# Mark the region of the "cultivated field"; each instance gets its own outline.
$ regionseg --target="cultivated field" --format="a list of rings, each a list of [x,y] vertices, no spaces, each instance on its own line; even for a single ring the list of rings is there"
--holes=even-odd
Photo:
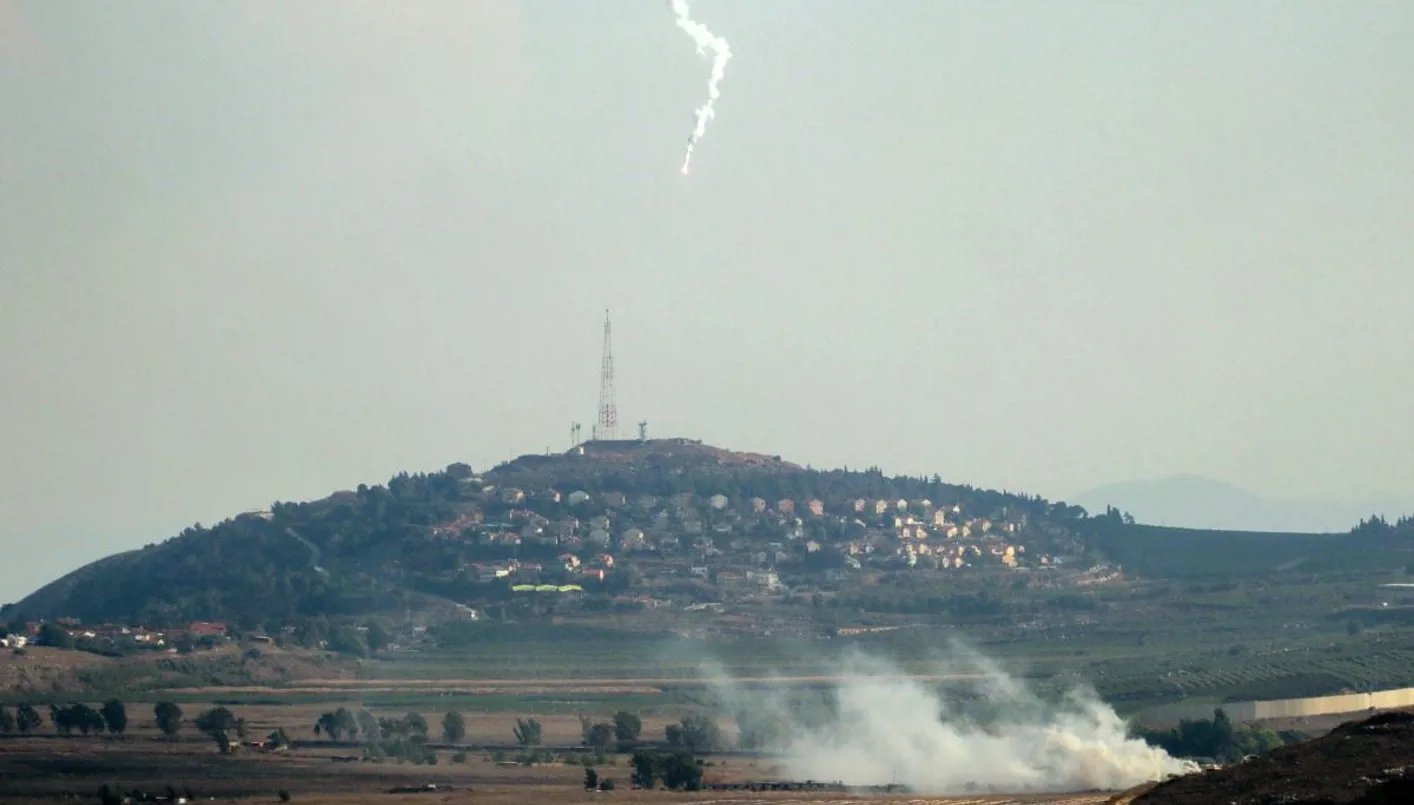
[[[346,752],[336,749],[298,749],[287,753],[219,755],[208,742],[184,741],[171,744],[137,736],[125,739],[82,738],[66,739],[0,739],[0,798],[7,802],[46,801],[72,794],[92,797],[103,784],[127,792],[135,789],[162,794],[169,786],[181,796],[239,798],[254,802],[274,802],[280,789],[289,792],[295,803],[451,803],[456,802],[527,803],[632,802],[767,803],[840,803],[857,801],[911,803],[989,803],[1046,803],[1089,805],[1106,800],[1103,794],[1036,796],[973,795],[946,798],[894,795],[855,796],[814,792],[675,792],[630,790],[627,758],[614,757],[598,769],[601,776],[615,779],[619,786],[614,792],[584,792],[582,766],[554,763],[526,766],[496,762],[487,754],[475,753],[463,763],[452,763],[449,753],[440,753],[437,766],[338,762]],[[710,764],[706,777],[708,784],[779,779],[769,761],[731,759]],[[394,788],[436,784],[437,792],[398,795],[388,793]]]

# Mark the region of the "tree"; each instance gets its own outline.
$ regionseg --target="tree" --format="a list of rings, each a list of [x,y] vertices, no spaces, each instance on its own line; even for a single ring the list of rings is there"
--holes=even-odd
[[[375,743],[381,739],[381,729],[378,720],[366,709],[361,709],[356,717],[357,728],[362,740],[367,743]]]
[[[23,735],[28,735],[43,725],[43,718],[34,707],[28,704],[23,704],[16,707],[16,728]]]
[[[513,731],[516,739],[519,744],[526,747],[537,746],[541,743],[542,728],[540,722],[534,718],[524,719],[518,717]]]
[[[316,735],[327,734],[333,741],[341,741],[345,734],[353,735],[358,729],[358,724],[352,713],[345,708],[341,707],[336,711],[323,713],[316,723],[314,730]]]
[[[459,743],[465,738],[466,732],[465,720],[461,713],[454,711],[448,711],[442,721],[442,730],[444,740],[449,743]]]
[[[60,735],[70,735],[73,730],[73,724],[70,720],[67,708],[63,708],[52,703],[49,705],[50,719],[56,730]]]
[[[690,752],[676,752],[663,759],[660,766],[662,778],[665,786],[672,790],[686,790],[695,791],[703,789],[703,767]]]
[[[582,739],[584,744],[599,754],[604,754],[610,749],[615,739],[615,726],[607,722],[599,722],[588,726],[583,732]]]
[[[167,701],[156,703],[154,710],[156,723],[160,731],[170,740],[175,740],[181,728],[183,720],[183,712],[177,704]]]
[[[54,623],[46,622],[40,628],[36,641],[41,645],[64,649],[71,649],[74,645],[73,639],[65,629]]]
[[[244,732],[244,724],[228,709],[224,707],[218,707],[207,711],[196,719],[195,724],[198,729],[212,738],[223,754],[232,752],[233,743],[230,737],[231,732]]]
[[[738,742],[740,748],[744,750],[760,750],[780,746],[788,740],[790,731],[787,721],[772,713],[743,709],[736,717],[739,735]]]
[[[722,734],[716,723],[705,715],[692,714],[685,717],[676,725],[668,725],[665,731],[665,736],[670,746],[691,751],[710,751],[721,748],[723,744]]]
[[[1214,712],[1213,727],[1214,757],[1232,758],[1236,751],[1236,730],[1230,719],[1224,710],[1217,707]]]
[[[354,656],[363,656],[367,654],[369,646],[363,634],[353,626],[339,626],[330,636],[328,640],[328,648],[333,651]]]
[[[378,621],[373,621],[368,624],[367,631],[365,635],[367,646],[370,651],[375,652],[381,651],[387,648],[392,642],[392,636],[382,624]]]
[[[14,715],[4,706],[0,704],[0,734],[8,734],[14,732],[18,729],[18,724]]]
[[[105,703],[101,710],[102,718],[109,732],[120,736],[125,732],[128,720],[125,706],[123,702],[117,699],[112,699]]]
[[[633,770],[631,780],[634,785],[644,789],[652,789],[659,775],[660,760],[657,752],[646,749],[641,749],[633,753],[631,760]]]
[[[620,711],[614,715],[613,720],[615,738],[621,742],[627,742],[636,741],[641,733],[642,727],[641,719],[636,714],[626,711]]]
[[[409,712],[403,719],[409,733],[423,738],[427,737],[429,730],[429,726],[423,715],[413,712]]]

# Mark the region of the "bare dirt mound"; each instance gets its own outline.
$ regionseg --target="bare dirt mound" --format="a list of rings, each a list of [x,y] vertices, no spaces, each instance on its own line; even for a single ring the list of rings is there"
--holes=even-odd
[[[1414,712],[1392,711],[1341,726],[1320,739],[1289,747],[1225,768],[1177,778],[1158,785],[1133,801],[1134,805],[1336,805],[1379,805],[1414,802]]]

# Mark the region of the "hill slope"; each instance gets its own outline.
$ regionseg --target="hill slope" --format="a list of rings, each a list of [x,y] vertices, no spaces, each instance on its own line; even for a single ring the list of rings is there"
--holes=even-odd
[[[1406,775],[1410,756],[1414,751],[1414,715],[1402,711],[1377,715],[1360,722],[1346,724],[1317,740],[1280,749],[1229,768],[1177,778],[1160,784],[1133,800],[1134,805],[1257,805],[1261,803],[1286,803],[1379,805],[1410,802],[1414,794],[1414,774]]]
[[[20,601],[11,611],[32,618],[76,617],[86,621],[177,623],[193,620],[229,620],[248,628],[275,628],[307,616],[335,617],[404,610],[421,600],[481,603],[508,595],[511,581],[581,585],[589,597],[632,591],[641,576],[634,567],[649,562],[685,567],[709,559],[724,567],[840,567],[848,565],[847,551],[878,543],[894,555],[902,528],[971,529],[993,541],[1002,530],[1033,543],[1076,547],[1075,535],[1086,519],[1083,510],[1034,498],[943,483],[940,479],[890,478],[878,472],[815,471],[770,456],[729,451],[686,440],[590,442],[566,454],[525,456],[478,475],[461,463],[431,474],[398,474],[384,486],[362,487],[308,503],[275,503],[269,512],[241,515],[211,527],[193,527],[156,546],[104,559],[68,575]]]

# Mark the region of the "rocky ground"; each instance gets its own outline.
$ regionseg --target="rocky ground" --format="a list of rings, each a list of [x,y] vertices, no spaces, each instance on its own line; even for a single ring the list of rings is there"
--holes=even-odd
[[[1158,785],[1134,798],[1133,805],[1379,805],[1414,802],[1414,712],[1393,711],[1343,725],[1316,740],[1275,751],[1267,755],[1220,769],[1178,778]]]

